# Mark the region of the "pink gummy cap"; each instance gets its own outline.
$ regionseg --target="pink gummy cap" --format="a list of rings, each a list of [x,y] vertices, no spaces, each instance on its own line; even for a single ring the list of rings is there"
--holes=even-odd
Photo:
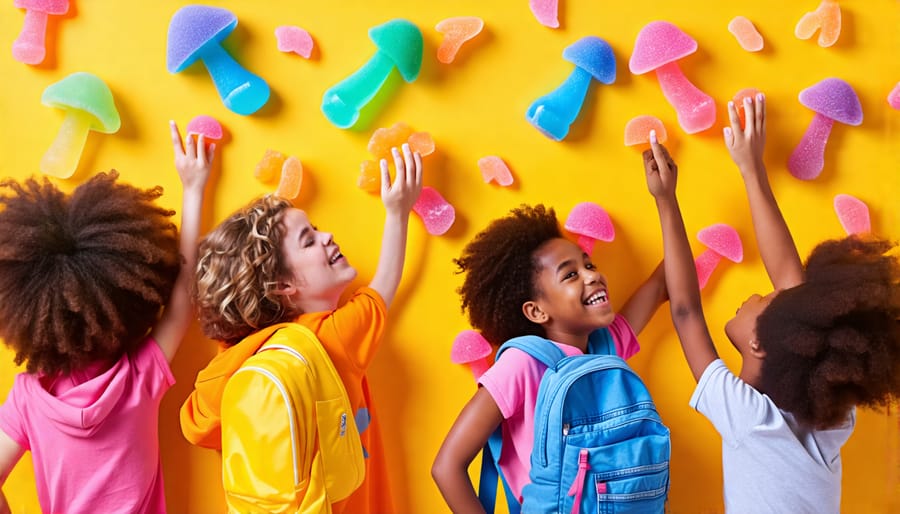
[[[867,205],[860,200],[850,195],[844,194],[839,194],[835,196],[833,204],[835,211],[842,226],[848,235],[871,232],[871,225],[869,211]]]
[[[855,91],[848,83],[838,78],[827,78],[801,91],[799,95],[800,103],[812,110],[822,115],[839,122],[850,125],[861,125],[863,118],[861,104]]]
[[[741,240],[736,230],[727,224],[714,224],[699,231],[697,237],[699,241],[718,254],[736,263],[742,262],[743,257],[743,250]]]
[[[53,15],[61,15],[68,12],[70,1],[68,0],[14,0],[14,7],[26,9]]]
[[[278,50],[284,52],[293,52],[307,59],[311,56],[314,45],[313,39],[308,31],[298,27],[285,25],[277,27],[275,30]]]
[[[488,342],[479,332],[472,330],[462,330],[455,338],[451,350],[451,361],[456,364],[466,364],[486,357],[491,354],[492,348]]]
[[[223,136],[223,129],[220,123],[215,119],[206,115],[199,115],[194,118],[187,124],[186,128],[187,134],[202,134],[208,140],[220,140]]]
[[[575,206],[569,214],[563,227],[570,232],[580,235],[607,242],[612,241],[615,236],[614,228],[611,219],[605,210],[600,206],[591,202],[583,202]]]
[[[663,65],[680,59],[695,52],[698,47],[697,42],[672,23],[661,21],[656,21],[648,24],[641,29],[636,39],[634,50],[629,62],[629,70],[635,74],[642,74],[655,69]]]
[[[538,21],[543,25],[552,28],[559,28],[558,13],[558,0],[529,0],[529,5],[532,12]]]

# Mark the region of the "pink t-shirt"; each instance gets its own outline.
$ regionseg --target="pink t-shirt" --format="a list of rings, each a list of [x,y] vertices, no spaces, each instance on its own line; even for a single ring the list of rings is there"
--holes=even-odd
[[[499,360],[480,377],[479,384],[485,388],[497,404],[504,418],[502,429],[503,446],[499,463],[504,476],[520,502],[523,487],[529,482],[530,463],[534,436],[534,413],[539,385],[546,366],[520,350],[512,348],[503,352]],[[617,355],[627,360],[639,351],[639,343],[632,329],[624,317],[617,315],[609,328]],[[580,349],[569,345],[555,343],[567,356],[582,355]]]
[[[53,377],[24,373],[17,375],[6,401],[0,408],[0,429],[19,445],[32,452],[36,487],[42,511],[50,513],[165,513],[166,509],[158,440],[158,416],[160,399],[175,382],[170,367],[157,343],[148,337],[135,354],[124,356],[107,369],[97,366],[62,377]]]

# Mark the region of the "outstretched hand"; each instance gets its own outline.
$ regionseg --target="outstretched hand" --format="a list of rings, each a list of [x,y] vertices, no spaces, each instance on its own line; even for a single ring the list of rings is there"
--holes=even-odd
[[[208,180],[214,158],[216,145],[211,143],[207,148],[204,135],[199,134],[196,139],[189,134],[183,144],[181,134],[175,122],[170,120],[170,127],[174,153],[174,163],[185,191],[195,187],[203,188]]]
[[[650,136],[651,149],[645,150],[642,154],[648,188],[651,194],[657,199],[674,197],[677,178],[677,166],[666,148],[657,141],[655,131],[651,131]]]
[[[391,149],[394,160],[396,174],[391,183],[387,159],[381,159],[380,163],[381,173],[381,196],[386,210],[408,214],[417,200],[422,189],[422,164],[421,155],[417,152],[412,152],[408,144],[402,144],[402,151],[395,147]]]
[[[723,129],[725,144],[733,160],[743,174],[751,173],[763,170],[763,153],[766,135],[765,125],[766,117],[766,108],[763,93],[758,93],[755,99],[748,97],[744,98],[743,107],[745,114],[744,128],[742,128],[736,105],[732,102],[728,103],[730,126]]]

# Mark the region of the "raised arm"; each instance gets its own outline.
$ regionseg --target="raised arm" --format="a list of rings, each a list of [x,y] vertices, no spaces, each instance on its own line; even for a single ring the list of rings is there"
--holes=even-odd
[[[800,284],[804,279],[803,267],[794,242],[771,189],[763,159],[766,131],[765,100],[761,92],[754,100],[748,97],[744,100],[745,120],[745,128],[741,128],[736,107],[733,102],[729,102],[728,109],[731,127],[724,127],[725,144],[732,158],[738,167],[744,181],[752,218],[757,243],[764,266],[775,289],[786,289]]]
[[[195,140],[189,135],[184,145],[176,123],[169,121],[175,157],[175,163],[183,188],[182,217],[180,231],[180,251],[183,261],[169,301],[158,324],[153,329],[152,336],[157,342],[169,362],[172,360],[194,316],[190,290],[190,284],[197,263],[197,241],[199,236],[201,212],[205,187],[209,176],[216,146],[212,143],[207,150],[202,134]]]
[[[5,483],[9,475],[17,463],[23,455],[25,450],[5,433],[0,429],[0,490]],[[0,514],[10,514],[11,511],[7,500],[1,489],[0,491]]]
[[[418,152],[413,153],[408,144],[404,144],[401,151],[396,148],[392,149],[396,172],[393,184],[391,182],[386,158],[381,160],[381,197],[385,206],[386,214],[381,251],[375,274],[369,286],[379,293],[387,306],[390,306],[399,285],[404,265],[408,234],[408,223],[410,211],[418,198],[422,188],[422,166],[421,157]]]
[[[468,473],[468,467],[487,442],[490,436],[503,420],[501,411],[488,391],[480,387],[476,393],[461,412],[439,450],[432,467],[432,476],[450,510],[456,514],[465,513],[484,514],[484,509],[479,501]]]
[[[651,149],[644,152],[644,164],[648,188],[655,199],[660,219],[664,246],[664,266],[672,319],[687,361],[695,380],[699,379],[708,365],[718,357],[706,323],[702,307],[698,280],[688,239],[675,191],[677,172],[677,167],[665,148],[656,141],[655,132],[651,132]]]
[[[646,326],[657,310],[668,298],[665,276],[664,262],[660,262],[650,275],[629,298],[619,312],[629,323],[635,334],[639,334]]]

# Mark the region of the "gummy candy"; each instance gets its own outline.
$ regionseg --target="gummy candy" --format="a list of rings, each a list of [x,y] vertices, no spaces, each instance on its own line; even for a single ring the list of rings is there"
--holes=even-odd
[[[532,12],[538,21],[543,25],[552,28],[559,28],[558,13],[558,0],[529,0],[529,5]]]
[[[368,150],[376,160],[384,159],[392,159],[391,148],[398,147],[407,142],[413,131],[409,126],[399,121],[389,128],[379,128],[374,131],[368,144]]]
[[[728,30],[733,34],[742,48],[747,51],[754,52],[761,50],[764,45],[763,39],[751,21],[745,17],[741,16],[737,16],[731,20],[728,26]]]
[[[869,212],[867,205],[860,200],[852,196],[845,194],[839,194],[835,196],[833,204],[840,223],[848,235],[866,233],[871,231],[871,224]]]
[[[667,133],[662,121],[655,117],[650,115],[642,115],[631,119],[627,122],[624,132],[624,142],[625,146],[632,146],[642,144],[649,144],[649,134],[651,130],[655,130],[658,142],[663,144],[667,139]]]
[[[491,366],[487,358],[492,353],[492,348],[489,343],[479,332],[472,330],[462,330],[455,338],[451,350],[451,362],[458,364],[468,364],[477,383],[480,376]]]
[[[435,151],[435,145],[433,140],[428,132],[415,132],[410,135],[407,140],[408,143],[412,152],[418,152],[422,157],[429,155]]]
[[[815,11],[805,13],[798,22],[795,28],[795,36],[800,39],[808,39],[812,37],[816,30],[820,30],[817,42],[820,47],[831,47],[837,40],[841,31],[841,15],[840,6],[834,0],[823,0]]]
[[[697,237],[708,248],[695,259],[695,268],[697,272],[700,290],[704,288],[714,270],[723,257],[736,263],[742,262],[743,256],[743,248],[739,235],[735,229],[725,224],[716,224],[700,230]]]
[[[279,174],[287,157],[280,152],[271,149],[267,149],[263,157],[256,166],[254,173],[255,177],[262,182],[267,183],[274,181]]]
[[[274,195],[288,199],[293,199],[298,196],[301,188],[303,172],[302,164],[296,157],[290,156],[283,162],[280,181]]]
[[[510,169],[500,157],[494,156],[487,156],[478,160],[478,166],[486,184],[494,180],[498,185],[506,187],[510,185],[514,182]]]
[[[378,162],[371,160],[366,160],[361,163],[360,174],[357,183],[358,187],[371,194],[380,194],[381,180],[381,172]]]
[[[590,202],[583,202],[576,205],[569,214],[564,225],[566,230],[578,236],[578,244],[588,255],[592,254],[596,240],[608,242],[614,240],[615,234],[612,222],[607,212],[600,205]]]
[[[452,63],[459,49],[463,43],[475,37],[482,31],[484,24],[483,19],[476,17],[456,17],[443,20],[436,25],[436,30],[445,35],[437,51],[437,59],[443,63]]]
[[[314,45],[311,35],[304,29],[294,26],[280,26],[275,29],[278,50],[284,52],[293,52],[307,59],[311,56]]]
[[[424,223],[427,233],[434,235],[442,235],[452,226],[455,221],[455,209],[442,197],[438,191],[433,188],[428,186],[424,186],[419,197],[413,207],[413,211],[418,214]]]

